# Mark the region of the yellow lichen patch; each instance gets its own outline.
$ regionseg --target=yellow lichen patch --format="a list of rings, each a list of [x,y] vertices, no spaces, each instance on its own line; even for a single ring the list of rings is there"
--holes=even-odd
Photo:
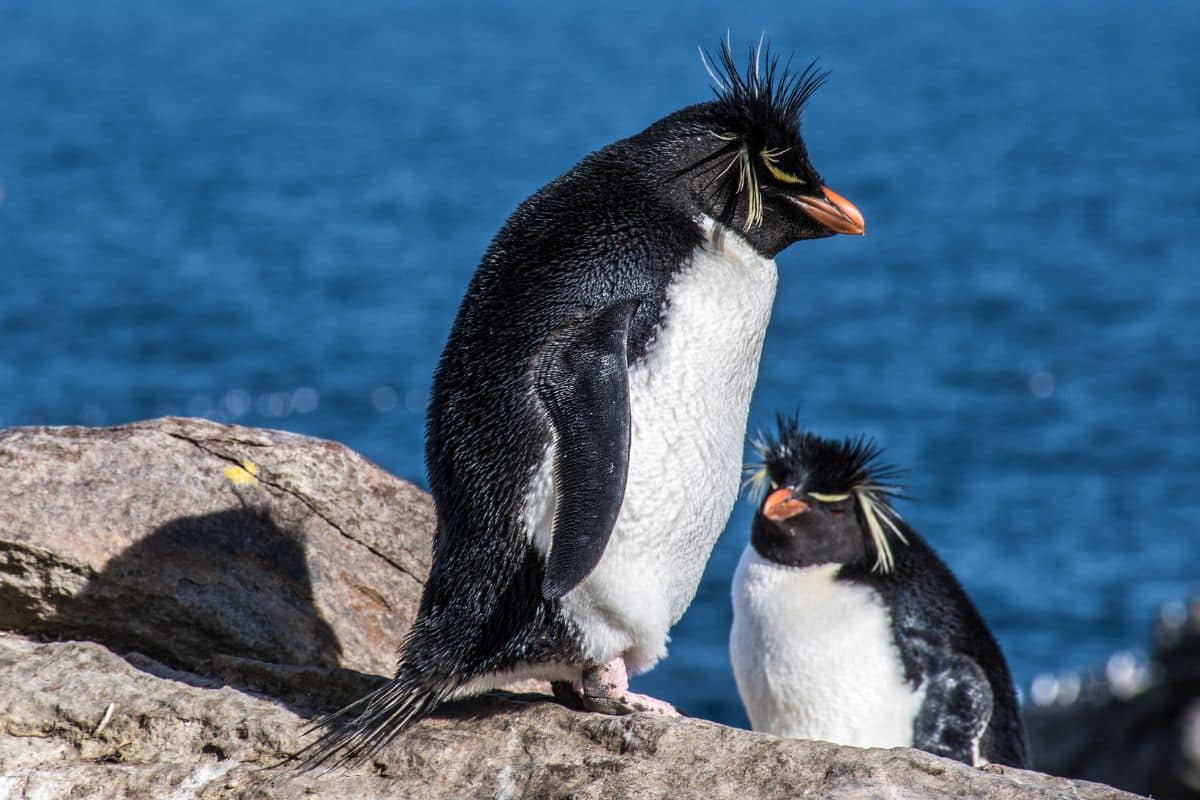
[[[233,465],[226,467],[223,474],[233,483],[239,485],[251,485],[257,483],[257,476],[258,468],[256,464],[248,459],[243,459],[241,466]]]

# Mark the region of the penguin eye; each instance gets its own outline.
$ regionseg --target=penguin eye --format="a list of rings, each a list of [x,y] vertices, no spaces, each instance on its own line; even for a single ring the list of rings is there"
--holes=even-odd
[[[764,164],[771,175],[781,182],[790,184],[805,185],[806,181],[780,168],[777,163],[780,157],[792,148],[785,148],[783,149],[771,149],[763,150],[760,155]]]
[[[831,516],[836,517],[840,517],[849,510],[849,502],[844,502],[833,506],[828,506],[826,509]]]
[[[822,509],[832,516],[837,517],[842,515],[850,508],[850,494],[844,494],[837,495],[821,494],[810,492],[809,496],[821,504]]]

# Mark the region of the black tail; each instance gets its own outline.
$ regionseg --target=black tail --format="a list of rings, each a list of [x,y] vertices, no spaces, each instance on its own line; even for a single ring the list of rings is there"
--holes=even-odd
[[[434,686],[427,685],[415,671],[401,663],[395,678],[369,694],[341,709],[316,720],[304,733],[322,730],[320,737],[291,757],[304,770],[317,768],[332,760],[332,767],[356,767],[372,757],[410,726],[431,713],[438,706],[457,688],[457,683]]]

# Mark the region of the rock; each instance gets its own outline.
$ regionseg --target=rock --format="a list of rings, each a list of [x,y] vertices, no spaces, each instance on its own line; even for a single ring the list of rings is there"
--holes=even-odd
[[[538,695],[499,694],[445,707],[360,769],[301,773],[279,762],[302,745],[305,720],[363,692],[391,670],[396,647],[412,617],[428,562],[434,512],[427,497],[338,445],[293,435],[170,418],[109,429],[14,429],[0,432],[0,626],[11,632],[0,636],[0,797],[279,798],[413,797],[435,798],[804,797],[1128,798],[1108,787],[1005,768],[976,769],[908,749],[866,750],[777,738],[691,719],[604,716],[570,711]]]
[[[232,656],[286,665],[337,667],[366,673],[391,673],[396,652],[416,608],[429,563],[434,523],[433,504],[424,492],[393,477],[341,445],[287,433],[220,425],[198,420],[166,419],[106,429],[66,428],[11,429],[0,434],[0,627],[61,638],[82,638],[105,643],[119,651],[137,650],[174,666],[205,671],[211,659]]]
[[[645,715],[620,718],[574,712],[537,697],[497,696],[455,705],[419,726],[365,769],[308,773],[272,766],[299,746],[302,719],[274,702],[138,657],[120,658],[102,646],[86,642],[38,643],[7,633],[0,642],[0,796],[74,797],[85,786],[89,797],[296,798],[394,797],[605,798],[652,796],[687,798],[860,797],[1118,798],[1128,796],[1103,787],[1009,769],[979,770],[912,750],[859,750],[822,743],[790,741],[690,719],[671,720]]]
[[[1033,705],[1025,714],[1036,768],[1056,774],[1101,781],[1163,800],[1195,800],[1200,797],[1200,599],[1187,604],[1173,602],[1162,609],[1156,630],[1155,643],[1148,666],[1137,670],[1129,653],[1115,653],[1104,669],[1056,680],[1072,687],[1066,698],[1047,696],[1043,705]]]

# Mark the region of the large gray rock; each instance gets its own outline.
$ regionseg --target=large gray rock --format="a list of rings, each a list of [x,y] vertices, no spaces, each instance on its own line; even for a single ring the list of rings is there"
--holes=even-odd
[[[445,714],[422,723],[366,769],[307,774],[272,766],[299,746],[302,719],[274,702],[134,656],[124,660],[99,645],[78,642],[37,644],[13,635],[0,635],[0,798],[8,788],[14,797],[367,798],[587,798],[656,797],[733,799],[794,797],[849,798],[1115,798],[1128,796],[1097,784],[1079,783],[1012,769],[978,770],[912,750],[858,750],[821,743],[789,741],[690,719],[670,720],[644,715],[620,718],[574,712],[537,697],[493,697],[450,707]]]
[[[1005,768],[976,769],[911,750],[866,750],[775,738],[697,720],[601,716],[570,711],[536,695],[500,695],[445,707],[360,770],[300,773],[277,763],[305,742],[300,729],[313,712],[356,696],[392,669],[397,644],[412,617],[428,562],[433,514],[428,498],[338,445],[283,433],[171,419],[107,429],[16,429],[0,432],[0,626],[13,632],[0,635],[0,797],[357,798],[678,797],[682,798],[871,797],[1108,798],[1129,797],[1107,787]]]
[[[233,655],[282,664],[339,667],[370,673],[390,673],[398,646],[414,614],[429,562],[434,512],[428,495],[382,471],[342,445],[287,433],[219,425],[199,420],[166,419],[108,429],[64,428],[9,429],[0,435],[0,628],[103,642],[119,650],[137,650],[176,666],[203,668],[214,656]]]

